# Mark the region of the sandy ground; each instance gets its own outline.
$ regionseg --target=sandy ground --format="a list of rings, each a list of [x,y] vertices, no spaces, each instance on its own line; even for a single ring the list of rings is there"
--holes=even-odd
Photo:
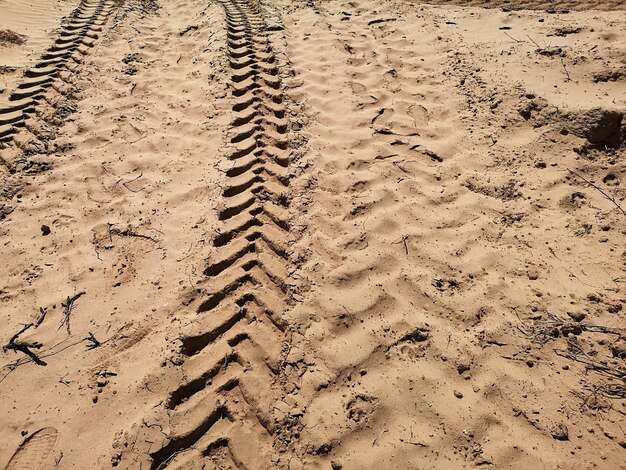
[[[0,257],[1,261],[0,466],[13,470],[64,468],[185,469],[428,469],[471,468],[626,469],[626,222],[626,20],[622,1],[368,1],[110,1],[0,0]]]

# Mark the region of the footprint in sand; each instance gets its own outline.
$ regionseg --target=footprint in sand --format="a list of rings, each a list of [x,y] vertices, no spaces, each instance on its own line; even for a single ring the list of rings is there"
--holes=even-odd
[[[55,428],[47,427],[37,431],[25,439],[23,443],[16,450],[11,459],[4,470],[42,470],[52,468],[52,458],[51,454],[56,444],[58,437],[58,432]]]

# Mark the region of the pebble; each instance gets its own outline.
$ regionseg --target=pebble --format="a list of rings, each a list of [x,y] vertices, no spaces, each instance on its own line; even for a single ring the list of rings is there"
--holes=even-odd
[[[552,430],[552,435],[553,439],[563,441],[568,441],[569,439],[569,434],[567,426],[563,423],[558,423]]]
[[[582,312],[567,312],[567,315],[575,321],[579,322],[583,321],[586,317],[586,314]]]

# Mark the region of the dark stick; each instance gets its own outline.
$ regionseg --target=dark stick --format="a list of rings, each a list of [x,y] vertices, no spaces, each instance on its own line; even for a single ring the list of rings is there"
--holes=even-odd
[[[502,32],[509,37],[511,39],[518,43],[521,43],[526,41],[520,40],[519,40],[513,37],[505,31]]]
[[[47,313],[47,308],[44,307],[40,307],[40,313],[34,325],[36,329],[43,321]]]
[[[15,352],[19,351],[22,352],[31,358],[35,363],[39,365],[46,366],[47,364],[38,357],[35,353],[30,350],[30,348],[39,349],[43,346],[42,343],[36,342],[26,342],[18,341],[18,337],[27,330],[36,325],[33,323],[29,323],[22,328],[19,332],[17,332],[3,348],[3,351],[12,350]]]
[[[87,346],[88,351],[89,350],[94,349],[98,347],[102,344],[99,340],[97,340],[94,334],[90,332],[89,331],[89,336],[84,339],[86,341],[90,342]]]
[[[11,345],[13,345],[19,336],[30,328],[34,326],[33,322],[25,325],[22,329],[13,336],[4,348],[8,348]]]
[[[55,461],[54,470],[58,470],[60,463],[64,455],[62,451],[58,457],[55,457]]]
[[[116,228],[109,229],[110,234],[113,234],[125,237],[129,237],[142,238],[153,242],[158,244],[158,240],[148,235],[141,234],[130,229],[120,230]],[[108,225],[113,226],[113,223]]]
[[[566,67],[562,58],[561,59],[561,63],[565,72],[567,77],[567,81],[571,81],[571,78],[569,73]]]
[[[541,46],[539,46],[539,44],[532,39],[529,35],[527,35],[528,37],[531,41],[532,42],[539,48],[541,48]]]
[[[134,193],[141,191],[141,189],[139,190],[134,190],[128,187],[128,183],[129,184],[135,181],[136,181],[142,177],[143,177],[143,172],[141,172],[140,175],[130,180],[123,183],[122,183],[125,188],[132,192],[136,192]]]
[[[70,327],[70,317],[75,301],[87,292],[81,291],[72,297],[68,297],[66,302],[62,305],[64,308],[64,318],[61,322],[59,328],[65,324],[67,331],[68,335],[71,334]]]

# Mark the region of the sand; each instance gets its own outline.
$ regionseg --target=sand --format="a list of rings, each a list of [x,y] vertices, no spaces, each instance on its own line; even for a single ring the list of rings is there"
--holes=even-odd
[[[0,251],[1,358],[0,381],[0,467],[14,470],[64,468],[183,469],[273,469],[626,468],[626,309],[626,164],[626,6],[620,1],[369,1],[141,0],[29,1],[0,0]]]

